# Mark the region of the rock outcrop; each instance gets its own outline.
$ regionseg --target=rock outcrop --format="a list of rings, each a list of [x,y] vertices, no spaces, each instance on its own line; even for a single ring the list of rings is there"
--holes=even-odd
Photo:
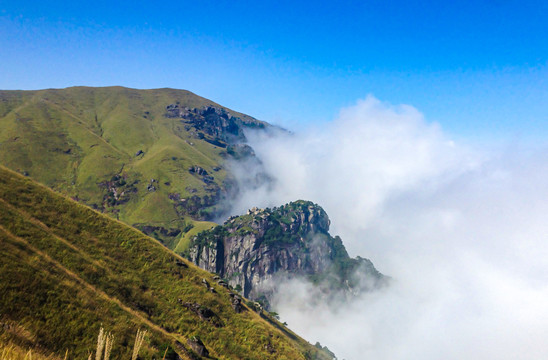
[[[179,119],[180,123],[184,128],[184,132],[199,141],[203,141],[222,149],[219,154],[223,159],[239,162],[241,166],[249,166],[260,170],[255,176],[243,185],[247,187],[252,186],[258,186],[273,180],[262,170],[260,161],[256,156],[254,150],[246,143],[245,130],[256,129],[266,130],[274,128],[267,123],[243,115],[237,116],[228,110],[217,106],[206,106],[199,108],[192,108],[183,106],[178,103],[166,105],[164,116],[168,118]],[[230,173],[221,180],[223,176],[217,177],[196,163],[188,168],[188,173],[203,182],[202,190],[206,195],[192,195],[182,198],[174,203],[174,209],[180,217],[189,216],[196,220],[211,220],[219,217],[228,211],[228,200],[235,198],[239,192],[239,184]],[[222,170],[221,166],[213,166],[212,171],[216,172]],[[186,189],[190,195],[198,189]],[[193,142],[186,139],[187,143],[194,147]]]
[[[202,268],[215,273],[227,280],[228,284],[248,298],[269,300],[281,278],[303,277],[329,291],[340,290],[350,294],[373,288],[383,282],[385,278],[377,271],[369,260],[359,257],[355,259],[350,258],[339,237],[332,237],[329,233],[330,220],[324,210],[314,203],[300,200],[274,209],[250,209],[246,215],[229,218],[223,225],[199,234],[194,238],[186,255],[189,259]]]
[[[197,137],[219,147],[225,147],[229,144],[246,142],[243,127],[260,128],[266,127],[265,123],[254,121],[247,121],[239,117],[234,116],[224,109],[219,107],[210,106],[206,106],[202,108],[194,108],[182,107],[177,104],[171,104],[166,107],[165,116],[171,118],[181,118],[183,123],[190,127],[194,127]]]
[[[195,352],[201,357],[209,357],[209,352],[201,340],[201,339],[196,336],[192,336],[187,340],[187,344],[191,347],[191,349]]]

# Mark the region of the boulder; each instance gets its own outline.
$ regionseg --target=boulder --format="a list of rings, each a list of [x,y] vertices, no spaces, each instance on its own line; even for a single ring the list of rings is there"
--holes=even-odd
[[[188,170],[190,173],[194,173],[198,175],[204,176],[208,175],[208,172],[204,169],[201,167],[197,165],[193,165],[195,166],[191,166]]]
[[[220,318],[210,309],[205,306],[198,303],[184,302],[180,299],[178,300],[182,305],[182,306],[188,309],[197,315],[201,320],[209,322],[216,327],[222,327],[223,324]]]
[[[205,287],[209,289],[210,288],[210,284],[208,282],[205,278],[202,278],[202,283]]]
[[[242,299],[238,296],[232,293],[230,293],[231,298],[231,303],[232,307],[236,313],[241,313],[244,309],[241,302],[242,302]]]
[[[196,336],[192,336],[187,340],[187,344],[191,347],[192,350],[202,357],[208,357],[209,353],[207,349],[201,340],[201,339]]]

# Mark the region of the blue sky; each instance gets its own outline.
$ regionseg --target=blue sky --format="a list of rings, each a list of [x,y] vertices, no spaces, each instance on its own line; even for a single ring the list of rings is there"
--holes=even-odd
[[[312,2],[306,1],[184,1],[155,3],[140,1],[84,1],[0,1],[0,89],[34,89],[80,85],[96,86],[119,85],[138,88],[169,87],[187,89],[224,105],[262,119],[292,128],[333,119],[341,107],[350,105],[370,94],[392,104],[409,103],[424,113],[427,120],[439,122],[449,133],[466,138],[525,138],[543,141],[548,135],[548,4],[544,1],[461,1],[457,2],[367,1]]]

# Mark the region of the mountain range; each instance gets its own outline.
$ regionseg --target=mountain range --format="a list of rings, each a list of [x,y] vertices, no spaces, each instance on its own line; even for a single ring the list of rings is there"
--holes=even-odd
[[[389,279],[378,272],[370,261],[362,257],[350,258],[340,238],[329,233],[330,220],[321,206],[304,199],[269,209],[250,209],[247,214],[234,214],[220,226],[213,221],[226,214],[239,189],[228,163],[251,160],[261,164],[246,141],[246,131],[268,131],[272,125],[234,111],[184,90],[165,89],[139,90],[120,87],[93,88],[75,87],[32,91],[0,91],[0,165],[0,193],[3,270],[0,314],[3,330],[0,340],[16,349],[32,348],[54,358],[66,350],[78,358],[90,352],[96,335],[103,326],[120,340],[122,347],[113,349],[113,356],[129,357],[132,332],[145,327],[150,335],[142,352],[158,359],[162,350],[174,358],[329,359],[335,357],[326,347],[309,345],[269,314],[270,301],[279,281],[297,276],[321,288],[326,301],[335,296],[351,296],[386,285]],[[265,174],[261,181],[272,181],[276,174]]]

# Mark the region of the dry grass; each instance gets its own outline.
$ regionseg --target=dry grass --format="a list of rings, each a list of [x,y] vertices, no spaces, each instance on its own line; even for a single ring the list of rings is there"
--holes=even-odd
[[[96,353],[95,358],[97,360],[109,360],[114,340],[114,336],[109,332],[105,332],[102,326],[99,331],[98,338]]]
[[[109,360],[114,340],[114,336],[113,335],[109,333],[106,337],[105,350],[104,356],[104,360]]]
[[[97,360],[101,360],[105,343],[105,337],[104,330],[101,326],[98,336],[98,337],[96,353],[95,359]]]
[[[28,350],[15,345],[16,344],[8,343],[9,344],[0,343],[0,360],[52,360],[56,358],[46,356],[35,350],[30,349]]]
[[[136,360],[138,356],[139,351],[142,346],[145,337],[147,333],[147,330],[142,331],[138,328],[137,332],[133,350],[132,359],[132,360]],[[104,359],[107,360],[109,359]]]
[[[25,349],[12,343],[6,343],[0,342],[0,360],[57,360],[61,358],[54,356],[47,356],[36,350],[30,349]],[[109,360],[114,341],[114,335],[109,332],[105,332],[102,326],[99,331],[95,356],[95,360]],[[132,359],[136,360],[140,349],[142,347],[147,331],[138,330],[133,351]],[[69,360],[69,353],[66,349],[63,360]],[[89,352],[88,360],[93,360],[93,353]]]

